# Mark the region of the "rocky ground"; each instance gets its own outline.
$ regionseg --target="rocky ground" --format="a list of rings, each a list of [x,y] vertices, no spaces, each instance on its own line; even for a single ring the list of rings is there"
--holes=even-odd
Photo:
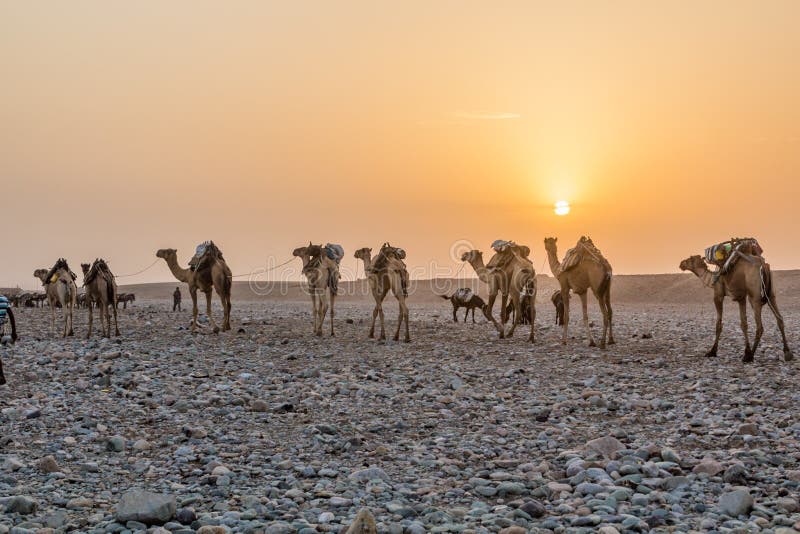
[[[365,506],[373,512],[381,532],[632,532],[694,531],[791,533],[800,530],[800,396],[797,361],[784,363],[773,321],[767,319],[765,344],[752,365],[742,365],[738,317],[728,316],[719,358],[703,359],[713,326],[711,306],[616,306],[617,344],[606,351],[586,347],[576,324],[573,341],[564,348],[552,323],[552,308],[541,306],[536,345],[526,343],[527,326],[512,339],[497,340],[486,324],[452,324],[449,303],[412,305],[412,344],[367,340],[368,303],[337,305],[337,338],[312,337],[308,304],[287,302],[241,304],[234,308],[234,332],[218,335],[188,332],[188,313],[171,314],[165,302],[138,302],[120,315],[121,339],[85,341],[85,310],[77,314],[75,339],[63,340],[47,336],[49,310],[19,310],[22,339],[16,347],[1,350],[9,385],[0,390],[0,532],[58,531],[121,532],[159,527],[174,532],[340,532]],[[787,309],[790,340],[798,350],[799,310]],[[395,305],[390,301],[388,314],[394,327]]]

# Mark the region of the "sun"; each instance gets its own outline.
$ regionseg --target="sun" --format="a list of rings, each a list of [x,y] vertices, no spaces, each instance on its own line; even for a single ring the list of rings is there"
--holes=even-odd
[[[560,216],[564,216],[570,213],[570,206],[569,202],[561,200],[555,203],[554,211],[556,215]]]

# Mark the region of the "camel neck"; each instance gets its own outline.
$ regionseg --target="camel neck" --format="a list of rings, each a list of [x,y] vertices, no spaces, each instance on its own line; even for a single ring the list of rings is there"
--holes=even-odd
[[[372,265],[372,260],[370,255],[367,255],[361,258],[363,262],[364,266],[365,272],[368,275],[371,269]]]
[[[547,249],[548,262],[550,267],[551,272],[554,277],[558,277],[560,273],[560,262],[557,256],[557,252],[554,248],[553,250]]]
[[[474,259],[469,262],[475,271],[479,278],[481,280],[485,282],[489,276],[489,272],[483,263],[483,261],[479,259]]]
[[[177,258],[172,256],[165,259],[169,268],[176,279],[183,282],[188,282],[189,274],[189,269],[184,269],[179,266],[177,262]]]
[[[695,273],[700,279],[706,287],[713,287],[715,282],[713,273],[711,273],[708,269],[704,269],[699,273]]]

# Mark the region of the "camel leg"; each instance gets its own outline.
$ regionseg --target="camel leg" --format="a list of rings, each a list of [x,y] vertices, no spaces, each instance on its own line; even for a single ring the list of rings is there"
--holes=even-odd
[[[474,325],[475,323],[475,307],[472,307],[471,311],[472,321]],[[466,321],[466,316],[465,318],[465,323]]]
[[[753,361],[754,351],[754,347],[752,350],[751,348],[749,339],[748,328],[746,313],[746,303],[744,299],[736,303],[739,305],[741,330],[744,336],[745,344],[745,352],[742,361],[745,363],[750,363]],[[755,314],[755,307],[751,300],[751,305],[753,305]]]
[[[334,328],[334,315],[335,317],[334,306],[336,294],[331,293],[330,298],[330,333],[331,337],[335,337]]]
[[[500,315],[501,323],[503,327],[503,330],[505,330],[505,326],[509,319],[508,314],[507,308],[508,304],[508,295],[505,293],[501,293],[501,308]]]
[[[219,333],[220,329],[213,317],[212,310],[212,294],[210,288],[208,291],[204,291],[206,298],[207,310],[207,314],[209,321],[212,326],[214,333]]]
[[[193,307],[193,316],[191,324],[191,331],[195,333],[197,326],[198,311],[197,294],[197,288],[190,288],[190,295],[192,299]]]
[[[319,310],[318,312],[319,305],[317,302],[317,290],[312,287],[311,290],[311,316],[313,317],[314,325],[314,333],[316,336],[317,330],[317,321],[319,318]]]
[[[459,308],[454,303],[453,305],[453,319],[455,323],[458,323],[457,315],[457,311]]]
[[[49,302],[50,307],[51,311],[51,335],[55,335],[55,307],[53,303]]]
[[[756,322],[756,330],[754,342],[752,348],[752,354],[755,355],[761,340],[763,333],[763,323],[762,319],[763,305],[760,299],[755,299],[750,303],[753,309],[755,324]]]
[[[493,306],[497,296],[497,290],[489,295],[487,304],[483,311],[485,316],[493,325],[499,334],[499,338],[504,338],[504,330],[493,317]]]
[[[608,318],[608,344],[616,344],[613,336],[613,328],[612,324],[613,312],[611,304],[611,289],[610,282],[608,287],[604,296],[605,305],[607,318]]]
[[[588,347],[595,347],[596,345],[592,335],[591,329],[589,325],[588,314],[588,292],[585,292],[579,295],[581,301],[582,311],[582,317],[585,328],[587,334],[588,342]]]
[[[530,329],[529,342],[535,342],[535,322],[536,314],[535,303],[536,295],[534,291],[534,294],[530,296],[529,317],[530,325]]]
[[[372,321],[368,337],[370,338],[374,338],[374,333],[376,320],[378,316],[380,304],[376,295],[373,295],[376,301],[375,307],[374,307],[372,315]]]
[[[395,293],[395,297],[397,298],[398,302],[398,311],[399,309],[397,328],[394,337],[393,336],[394,341],[399,341],[400,332],[403,322],[403,301],[402,292],[400,293]]]
[[[724,296],[715,296],[714,300],[715,308],[716,306],[717,317],[715,333],[715,339],[714,343],[712,347],[705,355],[707,357],[713,357],[717,356],[717,353],[719,340],[722,330],[723,302]]]
[[[470,310],[470,308],[469,307],[465,307],[465,314],[463,322],[466,323]],[[473,322],[474,320],[474,307],[473,309]]]
[[[563,316],[562,339],[562,345],[566,345],[568,336],[569,314],[570,313],[569,306],[571,296],[568,288],[566,289],[562,287],[561,294],[562,294],[563,310]]]
[[[118,316],[117,311],[118,313],[117,306],[119,306],[115,303],[116,304],[112,304],[113,317],[114,321],[115,335],[116,337],[120,336],[120,332],[118,326]],[[116,299],[113,301],[116,302]]]
[[[88,326],[86,338],[89,339],[91,336],[93,328],[93,306],[90,304],[91,305],[87,306],[88,310]],[[89,297],[87,293],[87,301]]]
[[[229,318],[228,307],[224,293],[222,289],[215,286],[215,289],[219,297],[223,312],[223,317],[221,329],[223,332],[230,329],[229,322]]]
[[[603,323],[600,344],[600,349],[605,349],[606,347],[608,327],[608,319],[607,314],[608,312],[604,296],[599,296],[595,293],[601,313]]]
[[[509,338],[513,336],[515,330],[517,325],[521,321],[520,295],[515,291],[511,296],[511,301],[513,308],[513,318],[511,326],[509,330],[506,334],[506,337]]]
[[[105,338],[109,336],[110,331],[110,327],[108,315],[108,304],[101,299],[100,303],[100,307],[98,310],[99,315],[101,324],[101,337]]]
[[[785,332],[784,320],[781,313],[778,308],[774,294],[774,293],[769,296],[771,307],[770,308],[775,318],[780,331],[783,343],[784,361],[789,361],[793,360],[793,354],[789,347]]]
[[[380,322],[380,333],[379,338],[378,336],[379,341],[386,341],[385,324],[385,316],[384,311],[382,307],[382,303],[379,303],[378,307]]]
[[[325,317],[327,313],[328,307],[328,295],[324,289],[319,296],[318,324],[318,329],[316,333],[317,336],[322,336],[322,331]]]
[[[404,342],[408,343],[412,340],[410,339],[409,324],[409,311],[405,299],[405,295],[400,302],[400,310],[402,314],[402,319],[405,323],[405,333]]]

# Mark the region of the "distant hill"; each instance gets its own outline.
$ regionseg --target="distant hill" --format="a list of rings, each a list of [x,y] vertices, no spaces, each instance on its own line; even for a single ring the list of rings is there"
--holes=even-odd
[[[661,303],[665,304],[708,303],[711,297],[711,290],[702,286],[701,282],[692,274],[660,274],[656,275],[615,275],[612,287],[612,301],[616,303]],[[268,287],[251,287],[247,281],[236,281],[233,286],[233,301],[307,301],[308,297],[302,290],[301,284],[297,282],[275,283]],[[482,296],[486,296],[486,285],[475,279],[435,279],[412,281],[410,302],[441,302],[437,295],[450,294],[457,287],[471,287]],[[788,307],[800,307],[800,270],[774,271],[779,304]],[[186,285],[177,282],[121,285],[119,291],[136,293],[137,299],[170,300],[175,287],[181,287],[184,299],[189,300]],[[372,302],[366,279],[353,282],[340,281],[340,300]],[[549,301],[550,294],[558,287],[555,278],[544,275],[538,275],[539,289],[538,301],[543,302]]]

